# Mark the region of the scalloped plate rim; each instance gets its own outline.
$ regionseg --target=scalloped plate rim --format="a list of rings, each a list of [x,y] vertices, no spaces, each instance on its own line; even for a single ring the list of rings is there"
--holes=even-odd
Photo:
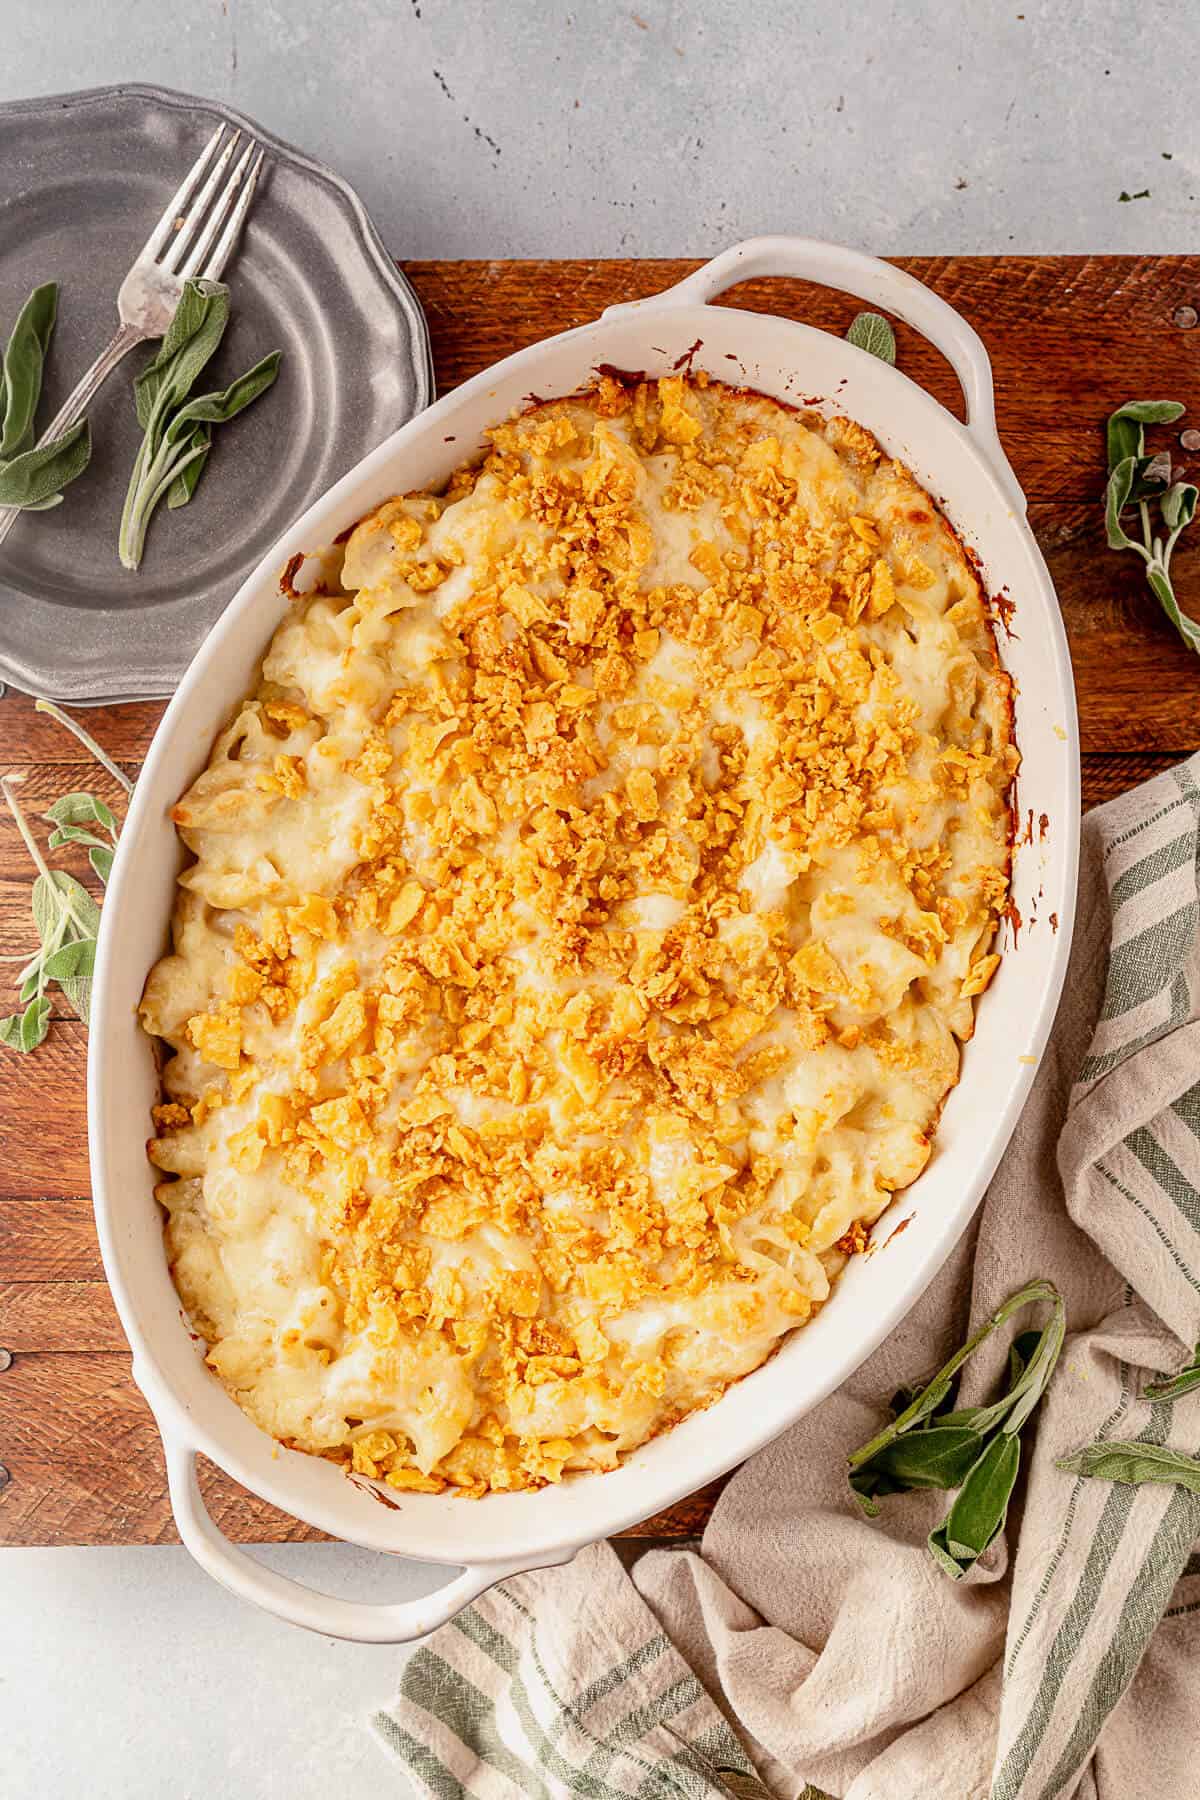
[[[33,118],[113,101],[137,101],[179,112],[198,111],[216,116],[256,138],[273,154],[321,185],[350,216],[372,272],[391,293],[407,324],[416,401],[411,417],[426,409],[434,396],[434,374],[428,327],[416,292],[391,257],[357,190],[331,168],[225,101],[149,82],[119,82],[110,84],[0,102],[0,124],[15,117]],[[89,707],[169,698],[192,657],[152,657],[137,672],[114,665],[97,678],[94,692],[81,693],[61,684],[47,662],[34,650],[23,660],[10,648],[0,650],[0,697],[6,685],[33,696]],[[0,569],[0,596],[11,601],[24,597],[22,586],[7,581]],[[353,458],[356,464],[371,446],[365,447]],[[303,511],[306,503],[300,498],[295,511]],[[230,592],[230,600],[241,585],[240,579]],[[131,672],[140,677],[129,683]]]

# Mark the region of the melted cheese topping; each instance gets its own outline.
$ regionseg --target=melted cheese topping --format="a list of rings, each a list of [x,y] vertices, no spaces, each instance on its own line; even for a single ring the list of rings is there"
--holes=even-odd
[[[217,1375],[264,1430],[399,1487],[483,1493],[605,1467],[751,1370],[815,1310],[894,1192],[916,1178],[996,956],[989,952],[1009,867],[1010,701],[975,572],[926,494],[853,422],[799,415],[761,397],[682,377],[634,386],[613,381],[500,426],[482,463],[459,471],[445,492],[393,499],[356,527],[328,589],[297,601],[269,647],[257,692],[243,704],[173,816],[195,860],[181,878],[172,952],[149,975],[143,1022],[171,1047],[154,1143],[172,1274]]]

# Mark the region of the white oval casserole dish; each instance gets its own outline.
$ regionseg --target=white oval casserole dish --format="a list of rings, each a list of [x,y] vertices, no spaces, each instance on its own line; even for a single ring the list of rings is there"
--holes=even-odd
[[[937,1270],[971,1217],[1013,1129],[1050,1030],[1066,966],[1074,903],[1079,805],[1078,742],[1070,664],[1056,594],[1025,518],[1025,501],[995,435],[990,364],[979,338],[959,315],[914,279],[863,254],[803,239],[772,237],[741,243],[662,295],[608,311],[600,320],[520,352],[467,383],[391,437],[313,506],[245,584],[191,665],[156,734],[129,810],[102,917],[88,1061],[91,1159],[97,1225],[108,1278],[133,1354],[133,1372],[163,1435],[174,1515],[188,1549],[225,1586],[283,1617],[327,1634],[374,1642],[403,1641],[430,1630],[503,1575],[566,1560],[582,1545],[650,1516],[742,1461],[837,1387],[899,1321]],[[854,1259],[820,1314],[716,1404],[635,1451],[617,1471],[475,1502],[374,1489],[315,1457],[282,1449],[247,1418],[204,1365],[168,1273],[145,1141],[159,1080],[152,1047],[135,1015],[146,973],[163,947],[182,855],[167,810],[200,770],[232,706],[254,685],[258,662],[289,601],[280,594],[279,569],[295,550],[317,551],[389,495],[439,481],[483,443],[483,432],[526,402],[576,391],[599,364],[663,375],[687,357],[712,376],[857,419],[913,471],[978,558],[988,590],[1012,602],[1014,634],[1000,633],[1002,660],[1015,678],[1020,818],[1047,816],[1049,831],[1016,835],[1013,899],[1027,927],[1011,937],[943,1115],[928,1170],[884,1213],[873,1239],[886,1250]],[[305,1588],[261,1566],[225,1540],[203,1507],[194,1470],[200,1451],[255,1494],[325,1532],[367,1548],[465,1568],[428,1600],[380,1604],[343,1601]],[[759,275],[792,275],[848,291],[890,311],[930,337],[955,367],[968,402],[966,427],[899,371],[823,331],[774,317],[705,304],[734,283]]]

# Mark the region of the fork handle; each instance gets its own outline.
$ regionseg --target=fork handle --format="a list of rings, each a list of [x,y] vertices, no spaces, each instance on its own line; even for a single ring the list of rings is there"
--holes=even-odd
[[[108,344],[81,378],[49,425],[36,442],[39,448],[59,437],[82,416],[90,402],[115,367],[138,343],[144,341],[146,335],[134,327],[122,323]],[[4,541],[21,513],[22,508],[0,508],[0,544]]]

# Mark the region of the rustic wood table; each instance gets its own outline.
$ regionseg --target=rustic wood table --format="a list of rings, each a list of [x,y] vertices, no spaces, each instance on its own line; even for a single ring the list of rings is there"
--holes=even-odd
[[[1200,746],[1200,666],[1157,612],[1136,559],[1108,552],[1102,527],[1103,420],[1128,397],[1196,398],[1200,258],[1006,258],[905,260],[904,266],[962,311],[979,329],[994,359],[1000,431],[1029,499],[1029,517],[1050,565],[1068,629],[1079,697],[1085,807],[1104,801]],[[0,1051],[0,1543],[33,1545],[154,1543],[174,1540],[161,1448],[150,1414],[130,1378],[130,1358],[105,1284],[92,1222],[86,1144],[84,1027],[60,1007],[46,1043],[31,1057]],[[442,391],[519,347],[593,318],[608,305],[652,293],[683,277],[690,262],[417,263],[406,267],[428,316]],[[39,814],[61,794],[84,784],[116,803],[116,784],[84,761],[72,739],[12,691],[0,701],[0,770],[20,770],[28,809]],[[318,1537],[210,1469],[204,1473],[207,1500],[222,1530],[243,1542]],[[792,281],[751,283],[727,296],[734,304],[795,316],[841,333],[857,309],[851,300]],[[10,820],[0,817],[0,954],[30,947],[29,863]],[[94,711],[87,724],[132,777],[163,709],[148,703]],[[903,327],[898,332],[900,366],[955,410],[961,410],[953,377],[939,354]],[[640,1534],[688,1536],[703,1526],[715,1487],[643,1525]],[[1180,595],[1200,603],[1200,533],[1193,547],[1175,559]],[[83,860],[64,864],[90,879]]]

